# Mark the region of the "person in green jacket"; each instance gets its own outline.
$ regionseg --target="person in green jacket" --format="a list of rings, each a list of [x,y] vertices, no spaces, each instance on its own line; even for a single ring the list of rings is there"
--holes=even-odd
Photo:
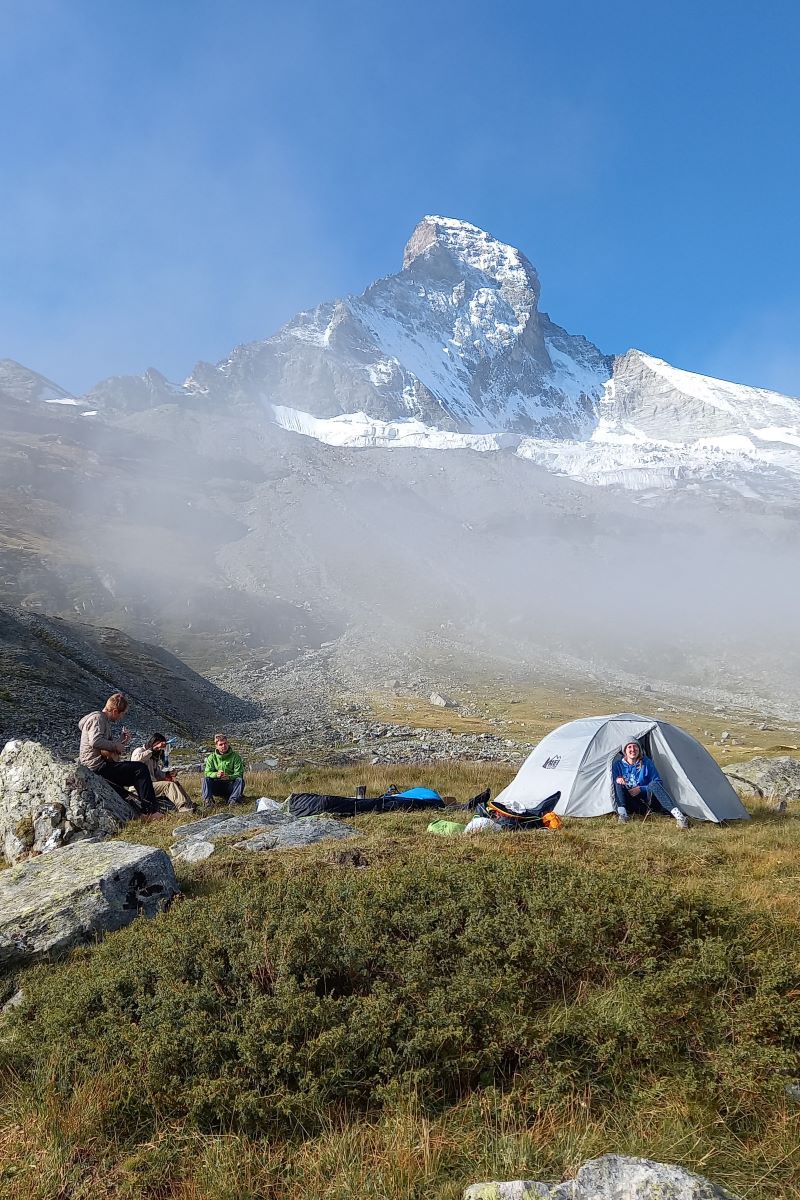
[[[208,755],[205,761],[202,785],[202,796],[204,804],[209,804],[214,796],[224,796],[232,805],[244,799],[244,764],[238,753],[231,748],[227,736],[218,732],[214,737],[215,751]]]

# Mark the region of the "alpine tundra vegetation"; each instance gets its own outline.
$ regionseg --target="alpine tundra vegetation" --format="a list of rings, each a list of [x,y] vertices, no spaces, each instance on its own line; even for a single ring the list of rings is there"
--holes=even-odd
[[[688,839],[667,820],[621,826],[602,820],[570,823],[562,832],[441,840],[426,835],[427,814],[368,815],[355,821],[357,855],[332,842],[260,856],[229,842],[203,862],[174,861],[182,898],[153,920],[141,920],[60,962],[19,969],[5,978],[7,1006],[0,1028],[4,1195],[42,1200],[54,1195],[132,1197],[360,1196],[380,1200],[435,1196],[455,1200],[472,1179],[569,1179],[585,1161],[612,1150],[694,1168],[734,1194],[762,1200],[797,1197],[800,1114],[790,1092],[798,1077],[800,963],[796,935],[800,890],[797,815],[755,800],[750,823],[696,826]],[[357,778],[375,792],[387,787],[387,768],[304,768],[252,777],[253,795],[304,789],[353,794]],[[439,785],[462,799],[488,781],[496,791],[512,778],[512,767],[453,762],[436,770]],[[169,848],[179,814],[154,824],[130,823],[124,841]],[[430,768],[392,767],[391,779],[402,787],[430,780]]]

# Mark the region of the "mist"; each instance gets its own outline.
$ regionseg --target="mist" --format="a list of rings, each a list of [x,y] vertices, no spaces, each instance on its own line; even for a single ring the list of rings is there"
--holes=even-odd
[[[367,687],[399,661],[447,665],[466,682],[511,669],[520,680],[588,678],[599,686],[632,677],[677,688],[705,685],[790,703],[796,698],[800,645],[795,609],[800,575],[795,513],[740,499],[727,502],[681,491],[654,496],[592,488],[555,476],[507,452],[338,449],[276,427],[245,403],[226,412],[176,406],[105,420],[48,413],[47,433],[19,432],[28,454],[4,480],[4,509],[35,553],[17,554],[14,578],[4,569],[4,598],[82,620],[113,625],[162,645],[209,672],[250,657],[273,665],[346,634],[351,660],[364,648],[363,684]],[[22,485],[28,489],[25,505],[9,503]]]

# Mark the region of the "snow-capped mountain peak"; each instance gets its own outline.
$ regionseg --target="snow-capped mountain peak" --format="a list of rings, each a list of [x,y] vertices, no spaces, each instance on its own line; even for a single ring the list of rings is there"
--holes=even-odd
[[[463,265],[503,285],[513,284],[518,287],[530,289],[533,295],[534,303],[538,302],[540,286],[536,269],[519,250],[496,239],[476,226],[467,222],[440,216],[426,216],[419,222],[406,245],[403,258],[403,268],[408,271],[417,262],[417,269],[424,264],[425,269],[430,270],[430,260],[438,254],[447,254],[457,265]]]
[[[606,402],[612,406],[617,417],[633,423],[644,433],[678,442],[695,440],[700,437],[750,433],[765,426],[796,425],[800,416],[800,401],[771,391],[717,379],[677,368],[640,350],[632,350],[615,361],[613,380],[607,391]]]
[[[571,336],[538,311],[539,279],[526,256],[471,224],[440,216],[427,216],[417,225],[405,250],[403,270],[373,283],[362,295],[334,301],[299,315],[270,340],[238,348],[217,370],[221,393],[233,391],[266,404],[280,423],[288,411],[323,421],[362,413],[366,419],[390,424],[406,420],[458,434],[534,433],[552,437],[588,437],[612,362],[584,338]],[[204,369],[201,383],[206,393],[215,389]],[[197,370],[188,382],[190,387],[200,382]]]

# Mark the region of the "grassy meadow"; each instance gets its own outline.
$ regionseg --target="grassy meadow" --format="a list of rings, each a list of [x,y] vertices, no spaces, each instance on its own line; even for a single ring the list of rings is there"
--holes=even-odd
[[[456,733],[489,733],[534,744],[555,728],[581,715],[605,713],[642,712],[680,726],[702,742],[722,766],[759,755],[795,755],[800,748],[800,725],[796,722],[774,719],[763,721],[743,712],[709,712],[657,692],[648,693],[632,703],[630,695],[610,690],[585,690],[577,686],[570,689],[543,684],[501,692],[486,685],[451,694],[458,707],[448,709],[438,708],[419,696],[385,691],[374,694],[371,699],[373,713],[380,720],[403,723],[422,730],[446,729]],[[724,732],[730,735],[730,743],[721,743]]]
[[[700,824],[683,834],[666,818],[620,826],[609,818],[567,822],[561,831],[446,839],[427,834],[428,813],[369,815],[356,821],[359,841],[327,843],[270,857],[224,847],[204,863],[176,866],[184,896],[154,922],[139,922],[56,963],[29,968],[2,982],[1,999],[22,986],[25,1001],[0,1023],[0,1196],[5,1200],[229,1200],[311,1198],[322,1200],[458,1200],[467,1183],[489,1178],[563,1179],[588,1158],[610,1151],[647,1156],[697,1169],[745,1200],[800,1200],[800,1108],[785,1095],[786,1083],[800,1080],[800,811],[779,817],[765,806],[751,806],[753,821],[724,828]],[[247,793],[282,798],[292,789],[352,793],[356,786],[431,785],[463,802],[488,784],[496,794],[514,772],[495,763],[450,763],[429,767],[299,768],[250,777]],[[180,817],[129,826],[125,839],[168,847]]]

